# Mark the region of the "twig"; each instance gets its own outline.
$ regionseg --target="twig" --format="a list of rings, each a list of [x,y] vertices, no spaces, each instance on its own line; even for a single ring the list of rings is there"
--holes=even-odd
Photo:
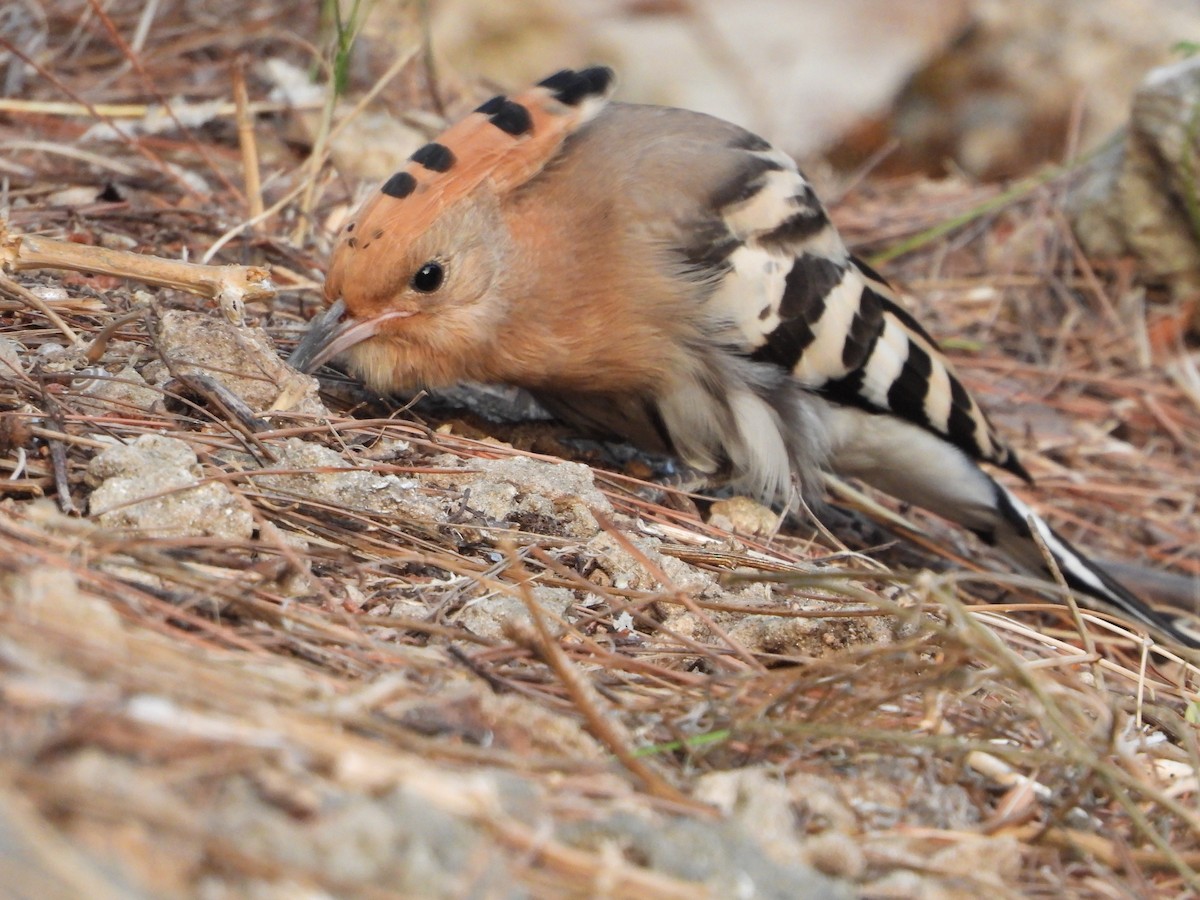
[[[103,171],[109,171],[124,178],[135,178],[139,172],[138,168],[99,153],[90,152],[75,146],[70,146],[43,140],[9,140],[0,143],[0,149],[5,150],[7,155],[21,151],[32,153],[40,156],[51,154],[65,158],[79,161]]]
[[[160,0],[149,0],[144,5],[142,12],[139,18],[137,27],[129,46],[130,52],[134,54],[140,54],[144,48],[160,4]]]
[[[159,286],[177,289],[218,301],[227,318],[235,324],[241,324],[245,302],[274,298],[276,291],[268,270],[264,267],[231,265],[215,266],[198,264],[50,239],[33,235],[15,235],[8,232],[0,222],[0,269],[14,272],[47,268],[62,269],[127,278]],[[38,308],[75,340],[74,333],[43,304]]]
[[[102,358],[115,333],[123,326],[144,317],[144,310],[138,309],[114,319],[103,327],[95,336],[84,353],[84,357],[89,364],[95,364]]]
[[[79,515],[79,510],[74,504],[70,490],[68,463],[65,446],[62,441],[50,438],[47,442],[49,447],[59,508],[65,515]],[[50,419],[56,419],[57,415],[51,412]],[[51,400],[46,406],[55,405]],[[62,428],[60,421],[57,427]]]
[[[571,698],[573,704],[583,716],[590,730],[642,784],[650,794],[687,806],[694,810],[702,809],[660,775],[648,762],[637,755],[630,747],[627,737],[619,733],[618,727],[600,707],[602,701],[591,682],[583,677],[557,642],[547,626],[544,614],[530,588],[528,573],[511,544],[506,549],[510,570],[515,577],[515,591],[526,607],[533,622],[536,634],[527,636],[534,648],[555,673]]]
[[[421,46],[422,66],[425,71],[429,94],[432,100],[435,110],[440,117],[445,118],[447,113],[444,100],[441,93],[435,57],[433,49],[432,20],[429,0],[419,0],[418,9],[421,31]]]
[[[1026,519],[1027,529],[1042,556],[1044,564],[1061,590],[1062,597],[1071,614],[1072,619],[1083,642],[1085,652],[1091,659],[1091,668],[1098,687],[1104,689],[1104,681],[1102,669],[1098,664],[1098,658],[1090,630],[1086,627],[1080,608],[1073,592],[1068,584],[1057,560],[1051,552],[1035,515],[1031,514]]]
[[[237,431],[256,447],[267,460],[273,463],[277,461],[276,456],[264,442],[257,437],[257,433],[266,430],[269,426],[264,420],[257,416],[245,402],[214,377],[199,373],[184,373],[172,368],[175,379],[192,392],[208,401],[222,414],[223,421]]]
[[[245,58],[239,58],[234,64],[232,73],[234,98],[237,109],[236,117],[239,145],[242,157],[245,189],[249,219],[256,224],[250,226],[252,230],[257,230],[257,224],[262,221],[263,205],[259,162],[253,117],[251,113],[245,77]]]
[[[78,343],[79,338],[75,331],[44,301],[34,293],[18,283],[0,274],[0,289],[11,294],[26,305],[45,315],[55,327],[59,329],[72,345]],[[2,224],[0,224],[0,269],[5,268]]]
[[[77,117],[99,117],[105,119],[141,119],[163,108],[160,104],[132,103],[96,103],[90,105],[76,102],[33,100],[5,97],[0,99],[0,112],[19,115],[24,114],[42,116]],[[274,113],[319,108],[320,104],[313,102],[254,101],[246,105],[247,112],[253,116],[264,113]],[[240,108],[236,102],[225,102],[208,107],[214,118],[237,117]]]

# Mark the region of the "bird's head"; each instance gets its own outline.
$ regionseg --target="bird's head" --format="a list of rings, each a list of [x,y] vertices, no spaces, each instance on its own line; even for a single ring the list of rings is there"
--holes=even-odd
[[[470,377],[472,356],[485,347],[512,294],[502,207],[508,195],[535,176],[553,158],[567,136],[600,111],[612,88],[612,70],[601,68],[559,72],[515,98],[495,97],[412,155],[405,167],[386,181],[340,231],[324,285],[328,309],[314,320],[289,362],[307,373],[340,356],[351,371],[377,390],[443,385]]]

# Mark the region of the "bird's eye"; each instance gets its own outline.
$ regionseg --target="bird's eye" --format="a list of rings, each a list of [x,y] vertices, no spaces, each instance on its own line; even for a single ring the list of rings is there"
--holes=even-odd
[[[437,291],[444,281],[445,271],[441,263],[434,261],[428,261],[420,267],[411,279],[411,287],[420,293],[431,293]]]

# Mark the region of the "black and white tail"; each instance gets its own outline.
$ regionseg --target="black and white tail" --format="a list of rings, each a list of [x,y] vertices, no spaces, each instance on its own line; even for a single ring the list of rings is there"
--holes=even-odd
[[[711,215],[699,230],[708,237],[702,254],[689,247],[686,260],[714,285],[706,303],[714,323],[730,323],[752,362],[786,371],[803,392],[804,415],[790,415],[770,393],[758,395],[774,407],[795,474],[813,480],[796,448],[815,443],[811,431],[818,422],[820,464],[839,474],[857,477],[900,499],[925,508],[966,527],[1034,573],[1049,572],[1035,532],[1070,587],[1099,608],[1119,612],[1184,645],[1200,646],[1200,640],[1172,617],[1152,609],[1075,548],[979,466],[987,463],[1031,482],[1030,476],[954,371],[934,340],[903,307],[887,280],[848,251],[808,182],[785,155],[762,144],[733,138],[726,151],[741,158],[727,167],[728,182],[713,186]],[[733,466],[735,476],[751,486],[766,481]],[[763,466],[782,454],[773,450]]]

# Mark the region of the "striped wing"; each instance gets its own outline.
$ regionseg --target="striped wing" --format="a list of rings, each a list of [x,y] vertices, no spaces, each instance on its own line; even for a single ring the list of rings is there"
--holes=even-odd
[[[717,250],[702,261],[716,284],[709,301],[711,315],[733,322],[740,338],[748,342],[752,358],[787,368],[802,385],[836,403],[903,419],[939,436],[975,460],[990,463],[1030,479],[1011,449],[1003,442],[929,334],[899,305],[895,292],[879,274],[850,255],[811,186],[786,155],[769,149],[740,150],[746,161],[735,169],[734,183],[721,186],[717,195],[731,199],[714,205],[725,235],[709,244]]]

